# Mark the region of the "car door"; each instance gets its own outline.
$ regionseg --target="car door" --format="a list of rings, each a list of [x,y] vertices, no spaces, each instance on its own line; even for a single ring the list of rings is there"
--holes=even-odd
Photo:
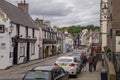
[[[60,68],[56,68],[54,71],[54,77],[55,79],[53,80],[65,80],[61,70]]]
[[[62,80],[68,80],[69,76],[69,72],[67,72],[62,68],[60,66],[59,70],[60,69],[62,73]]]

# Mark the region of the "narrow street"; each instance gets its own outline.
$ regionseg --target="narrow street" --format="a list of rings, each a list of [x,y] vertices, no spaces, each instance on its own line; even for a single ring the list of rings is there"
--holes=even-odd
[[[55,56],[44,59],[32,61],[33,62],[29,62],[25,64],[15,65],[14,66],[9,68],[9,69],[4,70],[0,70],[0,80],[19,80],[23,77],[27,70],[28,70],[36,66],[41,65],[50,65],[54,64],[54,61],[60,56],[72,54],[73,53],[65,53],[67,54],[62,54]],[[97,70],[98,71],[92,72],[88,72],[88,70],[85,72],[81,72],[78,76],[78,78],[73,78],[71,75],[70,80],[89,80],[87,79],[92,80],[100,80],[100,72],[101,68],[100,64],[102,63],[98,63]]]

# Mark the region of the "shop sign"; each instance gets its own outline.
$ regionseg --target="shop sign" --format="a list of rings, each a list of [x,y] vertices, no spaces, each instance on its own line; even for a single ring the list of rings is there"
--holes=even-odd
[[[0,43],[0,49],[6,49],[6,43]]]

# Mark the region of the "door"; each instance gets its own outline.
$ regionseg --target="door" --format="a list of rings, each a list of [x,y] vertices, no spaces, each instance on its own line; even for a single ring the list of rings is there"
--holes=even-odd
[[[26,58],[27,56],[27,61],[29,61],[30,57],[30,43],[28,41],[27,46],[27,51]]]
[[[56,80],[66,80],[64,76],[65,76],[60,68],[56,68],[58,69],[55,69],[54,75],[55,79]]]
[[[13,58],[13,64],[17,64],[18,58],[18,43],[16,42],[15,41],[14,45]]]

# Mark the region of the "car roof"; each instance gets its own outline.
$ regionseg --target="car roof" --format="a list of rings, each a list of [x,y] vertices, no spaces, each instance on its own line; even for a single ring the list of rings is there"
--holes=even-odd
[[[69,59],[73,59],[75,57],[73,56],[62,56],[64,57],[60,57],[57,59],[69,58]]]
[[[49,66],[38,66],[33,68],[32,70],[39,70],[50,71],[55,68],[57,68],[57,66],[47,65]]]

